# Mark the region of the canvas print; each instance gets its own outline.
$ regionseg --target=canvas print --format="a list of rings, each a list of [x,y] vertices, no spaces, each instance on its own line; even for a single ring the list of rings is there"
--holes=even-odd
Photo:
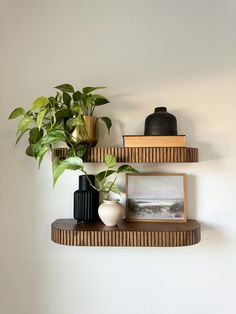
[[[185,174],[126,174],[126,200],[127,220],[136,221],[138,220],[143,221],[175,222],[186,222],[186,212],[185,181],[186,177]]]

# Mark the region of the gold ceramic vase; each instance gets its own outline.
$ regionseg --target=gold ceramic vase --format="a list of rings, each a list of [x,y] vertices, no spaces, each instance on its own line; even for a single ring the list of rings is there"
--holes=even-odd
[[[85,125],[77,125],[71,134],[71,138],[70,140],[73,144],[77,145],[80,144],[85,145],[89,145],[92,147],[96,146],[98,139],[99,134],[98,121],[97,117],[88,115],[84,115],[83,118],[84,116]]]

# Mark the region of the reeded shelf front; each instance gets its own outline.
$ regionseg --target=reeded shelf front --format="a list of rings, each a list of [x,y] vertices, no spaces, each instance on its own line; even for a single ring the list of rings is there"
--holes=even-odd
[[[174,247],[194,245],[201,241],[201,225],[195,220],[189,220],[185,223],[160,223],[130,222],[122,221],[118,226],[112,227],[107,227],[101,222],[97,222],[92,224],[80,223],[73,219],[59,219],[52,223],[51,232],[51,238],[53,242],[64,245],[79,246],[123,247]]]
[[[104,159],[107,154],[112,154],[116,156],[117,162],[136,163],[170,163],[193,162],[198,162],[198,148],[182,147],[149,147],[145,148],[141,147],[136,148],[122,147],[95,147],[87,150],[86,154],[83,157],[83,161],[88,162],[99,163],[104,162]],[[66,156],[67,150],[66,148],[61,148],[57,149],[52,149],[52,158],[57,157],[63,160]]]

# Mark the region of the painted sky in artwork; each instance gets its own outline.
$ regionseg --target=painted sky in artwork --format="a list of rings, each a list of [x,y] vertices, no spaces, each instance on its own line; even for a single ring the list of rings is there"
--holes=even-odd
[[[128,197],[138,199],[145,199],[149,198],[150,199],[158,198],[180,199],[185,197],[183,195],[184,193],[183,176],[128,176]]]

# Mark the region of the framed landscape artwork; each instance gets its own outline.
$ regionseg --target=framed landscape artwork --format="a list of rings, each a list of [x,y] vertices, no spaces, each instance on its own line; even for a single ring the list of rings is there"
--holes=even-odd
[[[186,174],[159,174],[153,173],[151,174],[126,174],[126,215],[128,221],[173,222],[186,222]]]

